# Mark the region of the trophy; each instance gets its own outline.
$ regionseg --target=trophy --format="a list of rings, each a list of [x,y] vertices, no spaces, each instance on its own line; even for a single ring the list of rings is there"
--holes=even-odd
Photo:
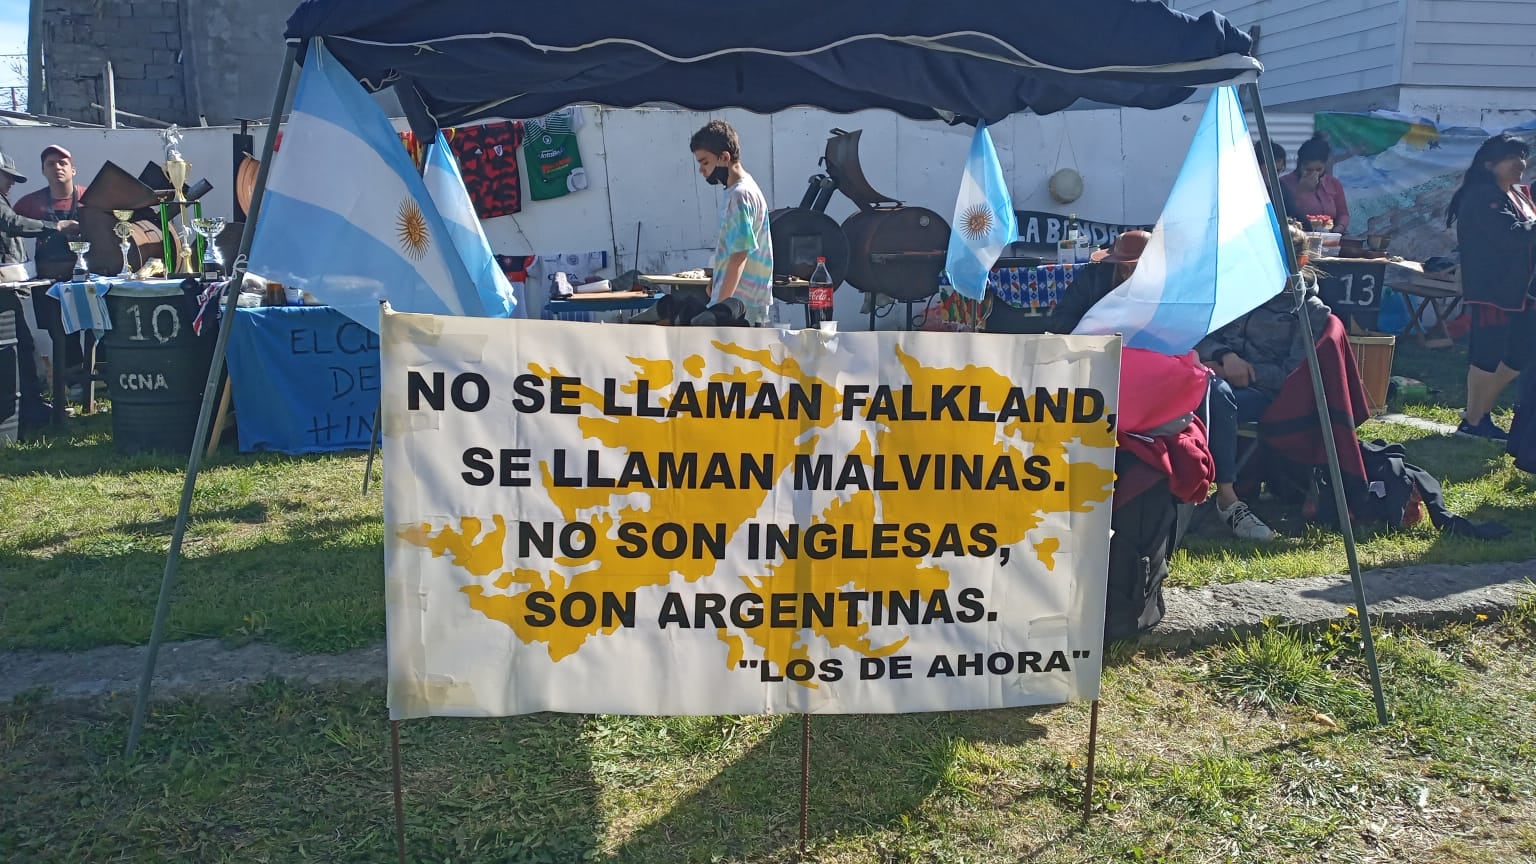
[[[133,210],[112,210],[114,215],[118,221],[113,228],[113,232],[119,239],[119,245],[123,260],[122,269],[119,276],[125,278],[131,277],[133,273],[129,263],[130,239],[133,233],[133,229],[129,222],[133,214]]]
[[[226,221],[224,217],[199,218],[194,219],[192,223],[194,229],[204,240],[203,271],[223,273],[224,265],[222,254],[217,245],[216,240],[225,228]]]
[[[174,272],[178,274],[191,274],[191,263],[194,247],[194,233],[191,227],[185,224],[185,217],[181,226],[176,229],[180,242],[177,254],[177,268]]]
[[[161,204],[162,222],[168,238],[171,233],[182,240],[181,247],[176,254],[176,265],[173,272],[186,274],[190,271],[192,251],[192,231],[187,223],[186,202],[184,188],[191,166],[182,156],[177,146],[182,138],[181,129],[173,125],[160,133],[165,147],[166,160],[164,164],[164,172],[172,187],[174,197],[182,224],[179,228],[167,222],[165,205]]]
[[[67,244],[71,252],[75,252],[77,256],[73,273],[74,281],[84,281],[89,271],[85,256],[91,247],[91,243],[84,241],[72,241]]]
[[[173,186],[174,200],[178,203],[186,203],[183,190],[190,171],[190,164],[184,159],[179,151],[178,146],[182,139],[182,133],[178,126],[173,125],[161,132],[161,136],[164,143],[166,159],[164,169],[167,178]]]

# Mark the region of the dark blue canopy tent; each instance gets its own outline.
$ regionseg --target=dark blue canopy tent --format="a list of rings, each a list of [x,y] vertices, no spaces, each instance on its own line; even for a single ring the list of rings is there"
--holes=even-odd
[[[1254,83],[1263,66],[1250,55],[1252,39],[1215,12],[1194,18],[1154,0],[788,0],[714,7],[687,0],[580,0],[579,12],[502,0],[303,0],[288,21],[286,56],[237,261],[248,255],[295,63],[311,38],[322,38],[333,55],[370,91],[394,86],[415,131],[430,138],[434,129],[491,118],[528,119],[576,103],[623,107],[663,103],[700,111],[735,108],[765,113],[802,105],[843,113],[882,107],[917,120],[994,121],[1025,110],[1045,115],[1081,101],[1154,110],[1183,102],[1200,86]],[[141,730],[195,484],[231,327],[221,327],[171,543],[127,745],[132,754]],[[1329,422],[1323,421],[1339,512],[1347,512]],[[1345,526],[1346,545],[1364,627],[1366,606],[1351,531]],[[1387,717],[1367,630],[1368,653],[1380,719]],[[225,320],[232,320],[243,267],[226,298]],[[1320,417],[1328,416],[1314,357],[1312,364]],[[1250,87],[1263,138],[1268,139],[1256,86]]]
[[[1194,86],[1253,81],[1261,65],[1249,55],[1253,40],[1214,12],[1195,18],[1153,0],[794,0],[713,7],[688,0],[584,0],[577,16],[523,3],[487,3],[482,0],[304,0],[288,21],[286,37],[301,46],[318,36],[347,69],[373,91],[395,85],[408,109],[414,101],[441,127],[488,118],[531,118],[578,102],[624,108],[658,102],[701,111],[735,107],[765,114],[801,105],[843,113],[881,107],[917,120],[997,120],[1028,109],[1043,114],[1065,109],[1078,100],[1149,109],[1167,107],[1190,97]]]

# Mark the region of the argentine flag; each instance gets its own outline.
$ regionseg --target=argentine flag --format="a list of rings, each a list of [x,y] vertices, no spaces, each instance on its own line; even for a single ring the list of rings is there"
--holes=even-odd
[[[1131,277],[1092,307],[1073,332],[1092,335],[1123,334],[1125,346],[1174,355],[1186,354],[1206,335],[1250,312],[1282,291],[1288,274],[1283,256],[1279,222],[1258,165],[1234,87],[1214,90],[1165,207]]]
[[[445,224],[385,113],[316,38],[310,46],[279,153],[274,154],[249,260],[249,272],[308,292],[375,333],[379,327],[379,301],[388,300],[395,311],[478,316],[488,313]]]
[[[449,235],[478,291],[484,309],[491,317],[523,317],[527,312],[518,313],[524,307],[496,260],[468,194],[460,170],[443,134],[439,132],[433,145],[429,150],[422,178],[434,203],[445,222]]]
[[[1017,219],[998,157],[985,124],[978,122],[957,199],[946,263],[946,268],[950,284],[963,296],[976,300],[984,297],[989,272],[1006,247],[1017,239]]]

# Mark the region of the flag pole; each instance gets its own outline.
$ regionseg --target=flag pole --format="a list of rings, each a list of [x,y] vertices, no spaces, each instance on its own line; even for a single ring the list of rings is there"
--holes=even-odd
[[[136,697],[125,753],[130,756],[134,754],[143,728],[159,648],[162,638],[203,451],[202,440],[207,436],[230,335],[235,324],[235,312],[270,170],[279,124],[287,99],[300,46],[298,42],[290,42],[287,47],[250,205],[234,267],[234,274],[228,292],[204,391],[196,434],[193,439],[178,512],[174,526],[142,673]]]
[[[1376,654],[1351,518],[1345,494],[1336,440],[1328,409],[1310,317],[1303,310],[1298,315],[1327,458],[1330,478],[1356,601],[1365,657],[1370,679],[1378,722],[1384,724],[1389,721]],[[1266,120],[1258,85],[1251,83],[1243,85],[1254,110],[1261,146],[1260,162],[1274,209],[1284,229],[1286,218]],[[1302,290],[1296,257],[1288,233],[1282,230],[1281,244],[1288,275],[1288,290],[1299,295]]]

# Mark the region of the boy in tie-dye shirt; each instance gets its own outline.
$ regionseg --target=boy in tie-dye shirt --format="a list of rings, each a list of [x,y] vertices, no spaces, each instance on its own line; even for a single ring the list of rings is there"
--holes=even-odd
[[[739,138],[733,127],[721,120],[714,120],[693,135],[689,144],[703,177],[711,184],[726,186],[720,234],[715,255],[711,303],[715,304],[734,296],[745,306],[747,320],[754,325],[767,324],[772,297],[773,262],[767,202],[756,182],[741,166]]]

